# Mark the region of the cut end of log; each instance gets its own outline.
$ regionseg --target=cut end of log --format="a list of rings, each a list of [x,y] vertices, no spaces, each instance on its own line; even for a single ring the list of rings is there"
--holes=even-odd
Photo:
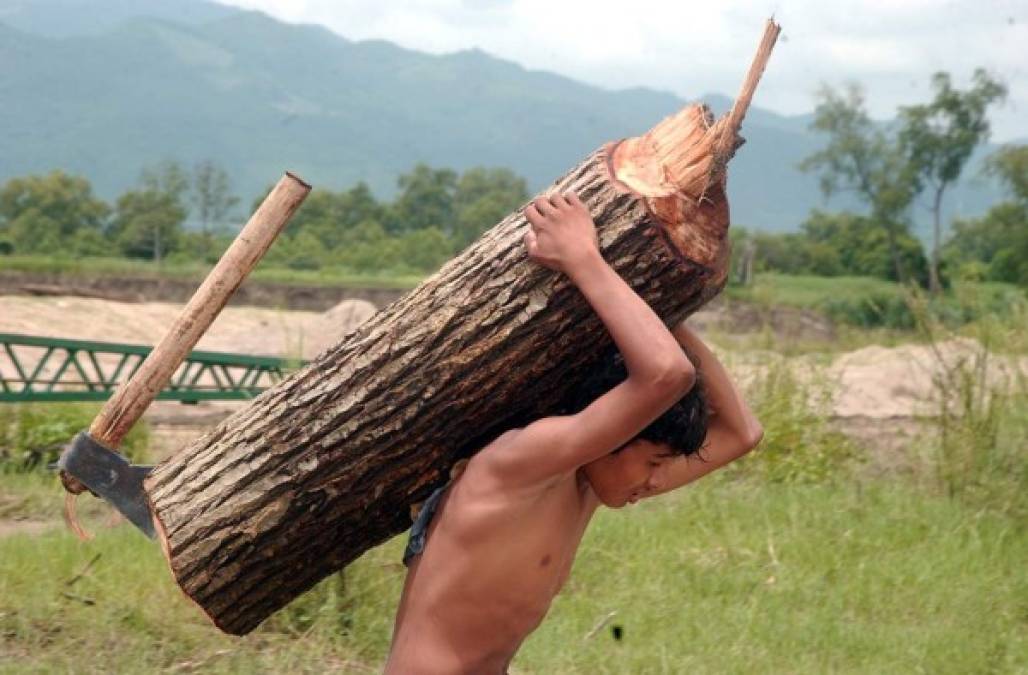
[[[769,18],[760,44],[743,84],[730,112],[716,122],[707,105],[694,104],[663,120],[643,136],[626,140],[615,148],[612,164],[616,178],[635,192],[646,197],[665,197],[679,192],[696,202],[703,199],[711,185],[723,178],[726,164],[742,142],[739,131],[757,85],[770,57],[771,51],[780,32],[780,26]]]
[[[707,105],[694,104],[663,120],[644,135],[622,141],[609,149],[612,176],[619,183],[646,200],[651,210],[664,227],[665,233],[680,254],[703,265],[718,267],[726,256],[723,243],[729,224],[727,200],[724,193],[727,163],[744,141],[738,133],[781,28],[769,18],[756,55],[730,112],[716,121]]]

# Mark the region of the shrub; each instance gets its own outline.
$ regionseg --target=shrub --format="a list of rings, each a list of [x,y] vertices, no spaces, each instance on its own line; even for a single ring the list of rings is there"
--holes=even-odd
[[[826,299],[822,306],[824,312],[834,321],[864,328],[874,328],[878,327],[909,330],[915,327],[915,319],[909,308],[907,299],[900,293],[872,292],[863,296],[847,296]]]
[[[822,483],[831,482],[845,473],[856,456],[855,448],[844,434],[830,430],[827,406],[831,392],[824,383],[802,383],[787,362],[779,361],[774,363],[751,391],[751,404],[764,429],[763,442],[747,461],[738,463],[738,471],[759,476],[762,480],[785,483]]]
[[[929,311],[923,298],[915,298],[911,305],[920,329],[931,345],[938,367],[933,382],[937,403],[934,420],[937,433],[929,452],[939,486],[951,497],[972,505],[1013,515],[1022,519],[1028,515],[1028,466],[1024,461],[1024,439],[1028,437],[1028,376],[1008,359],[1007,367],[993,368],[993,362],[1003,353],[1018,353],[1023,337],[1024,303],[1009,305],[1005,313],[989,312],[980,294],[963,299],[969,310],[981,317],[967,332],[977,345],[971,353],[948,354],[938,346],[953,337],[936,315]]]
[[[97,406],[89,404],[44,403],[30,404],[0,405],[0,471],[9,472],[45,471],[47,465],[57,460],[63,448],[79,432],[87,428],[97,413]],[[144,457],[149,435],[145,423],[138,423],[121,443],[120,452],[136,462]]]

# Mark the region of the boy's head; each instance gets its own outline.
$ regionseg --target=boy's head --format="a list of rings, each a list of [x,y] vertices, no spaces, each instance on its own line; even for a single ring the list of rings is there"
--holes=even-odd
[[[601,502],[610,507],[624,506],[660,489],[659,480],[661,467],[673,458],[695,454],[700,450],[707,432],[708,409],[702,382],[698,371],[695,384],[690,391],[630,441],[610,454],[583,467],[584,472]],[[576,387],[566,401],[565,409],[567,413],[578,412],[627,378],[627,372],[620,355],[607,358]]]

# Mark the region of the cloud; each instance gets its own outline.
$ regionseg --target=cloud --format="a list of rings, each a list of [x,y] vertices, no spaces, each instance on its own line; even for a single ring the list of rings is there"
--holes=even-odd
[[[1007,105],[993,116],[997,138],[1028,137],[1028,128],[1019,113],[1028,109],[1028,72],[1024,64],[1024,45],[1028,43],[1028,4],[1006,0],[941,2],[937,0],[774,0],[689,3],[654,0],[612,3],[581,0],[411,0],[399,4],[375,0],[221,0],[226,3],[263,11],[287,21],[321,24],[350,39],[387,39],[409,48],[436,53],[477,48],[528,67],[557,72],[596,85],[612,88],[647,86],[694,98],[710,92],[734,94],[750,61],[765,19],[773,13],[785,29],[755,103],[788,114],[812,110],[814,93],[822,82],[835,86],[854,79],[866,87],[870,112],[879,117],[892,117],[897,106],[924,100],[929,94],[929,77],[935,70],[951,71],[957,84],[967,83],[974,68],[983,66],[1004,79],[1012,92]]]

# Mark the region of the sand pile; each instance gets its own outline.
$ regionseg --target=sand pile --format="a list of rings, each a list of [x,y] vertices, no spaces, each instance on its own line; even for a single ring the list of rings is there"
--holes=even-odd
[[[346,336],[378,311],[372,303],[362,300],[345,300],[318,316],[316,320],[305,326],[304,342],[302,351],[305,358],[312,358],[326,349],[338,343]]]
[[[1004,388],[1016,384],[1019,378],[1028,377],[1028,358],[987,354],[980,343],[973,339],[961,338],[938,343],[934,348],[929,345],[907,345],[891,348],[872,346],[838,356],[827,369],[827,376],[835,392],[832,405],[835,415],[842,417],[863,416],[874,418],[903,417],[937,414],[941,402],[939,393],[947,382],[955,383],[962,373],[975,373],[973,380],[985,383],[987,389]]]
[[[26,296],[0,296],[0,332],[89,340],[151,345],[160,339],[178,315],[182,305],[170,303],[126,303],[79,297],[38,298]],[[226,307],[197,345],[196,349],[244,354],[309,358],[340,339],[375,312],[374,306],[362,300],[346,300],[324,313],[249,307]]]
[[[837,418],[866,418],[879,420],[937,415],[939,411],[941,384],[954,381],[963,372],[980,367],[987,389],[1004,388],[1028,381],[1028,357],[987,354],[978,341],[960,338],[941,342],[935,346],[911,344],[894,347],[870,346],[826,359],[825,355],[810,355],[788,358],[771,351],[728,352],[724,354],[725,365],[742,390],[752,396],[773,367],[785,367],[808,392],[813,407]],[[981,381],[982,377],[975,375],[973,380]]]

